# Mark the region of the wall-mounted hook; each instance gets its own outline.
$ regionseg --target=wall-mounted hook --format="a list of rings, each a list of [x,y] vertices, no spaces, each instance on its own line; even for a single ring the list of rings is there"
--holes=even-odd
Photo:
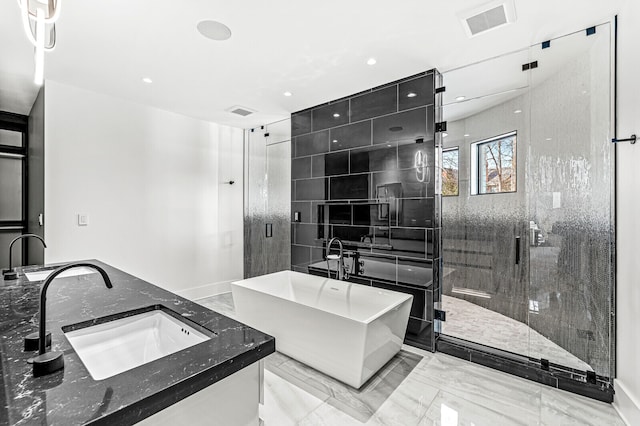
[[[612,143],[626,142],[630,142],[631,144],[635,144],[637,140],[637,138],[636,134],[632,134],[630,138],[620,139],[615,139],[617,138],[612,139]]]

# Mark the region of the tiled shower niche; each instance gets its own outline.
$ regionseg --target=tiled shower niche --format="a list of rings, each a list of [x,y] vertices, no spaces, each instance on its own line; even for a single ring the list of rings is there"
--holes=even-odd
[[[433,326],[434,299],[439,297],[441,255],[440,192],[437,184],[440,144],[436,144],[435,116],[440,106],[440,95],[435,95],[435,88],[440,80],[439,72],[432,70],[402,80],[292,114],[291,119],[292,146],[291,181],[292,204],[291,209],[291,261],[293,271],[336,277],[336,262],[332,261],[329,268],[326,259],[326,245],[331,238],[338,237],[344,245],[350,282],[408,293],[414,296],[406,342],[434,351]]]

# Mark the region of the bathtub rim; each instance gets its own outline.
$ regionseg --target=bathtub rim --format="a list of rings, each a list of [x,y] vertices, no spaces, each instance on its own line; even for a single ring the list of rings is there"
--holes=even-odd
[[[408,301],[413,304],[413,295],[397,291],[382,289],[352,282],[336,280],[332,278],[323,278],[313,275],[290,270],[285,270],[236,281],[231,281],[232,294],[234,286],[240,287],[279,299],[302,305],[310,309],[338,316],[348,320],[367,325],[371,323],[385,314],[399,307]],[[389,305],[363,320],[356,319],[348,316],[333,312],[329,312],[325,310],[306,304],[297,302],[265,291],[243,285],[243,282],[258,279],[261,277],[279,275],[298,275],[312,277],[316,279],[324,279],[339,283],[343,285],[347,284],[360,286],[365,288],[369,288],[373,291],[395,293],[401,298],[397,303]]]

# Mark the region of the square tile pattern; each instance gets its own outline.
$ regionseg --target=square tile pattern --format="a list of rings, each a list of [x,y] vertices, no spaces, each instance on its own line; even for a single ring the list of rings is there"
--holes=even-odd
[[[349,426],[353,425],[424,426],[428,425],[459,426],[546,425],[625,426],[611,405],[548,387],[440,353],[430,353],[407,345],[360,389],[351,388],[289,357],[277,352],[265,359],[265,375],[264,404],[260,406],[260,417],[264,426],[311,425]],[[230,293],[197,301],[202,305],[228,316],[234,317],[233,299]]]

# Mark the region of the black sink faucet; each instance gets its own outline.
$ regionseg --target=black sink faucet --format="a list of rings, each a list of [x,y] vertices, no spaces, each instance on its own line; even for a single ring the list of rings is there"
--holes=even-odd
[[[2,271],[5,280],[13,280],[17,279],[17,272],[15,272],[12,263],[12,248],[15,242],[21,239],[32,237],[40,240],[44,248],[48,248],[43,238],[36,234],[24,234],[17,237],[12,240],[9,246],[9,268]]]
[[[95,269],[102,277],[107,288],[111,289],[113,287],[110,278],[104,269],[94,264],[78,262],[65,265],[54,270],[46,279],[41,289],[40,296],[39,327],[39,355],[28,360],[33,364],[33,376],[37,377],[52,373],[64,368],[63,352],[46,352],[46,294],[49,286],[56,277],[61,273],[72,268],[85,267]]]

